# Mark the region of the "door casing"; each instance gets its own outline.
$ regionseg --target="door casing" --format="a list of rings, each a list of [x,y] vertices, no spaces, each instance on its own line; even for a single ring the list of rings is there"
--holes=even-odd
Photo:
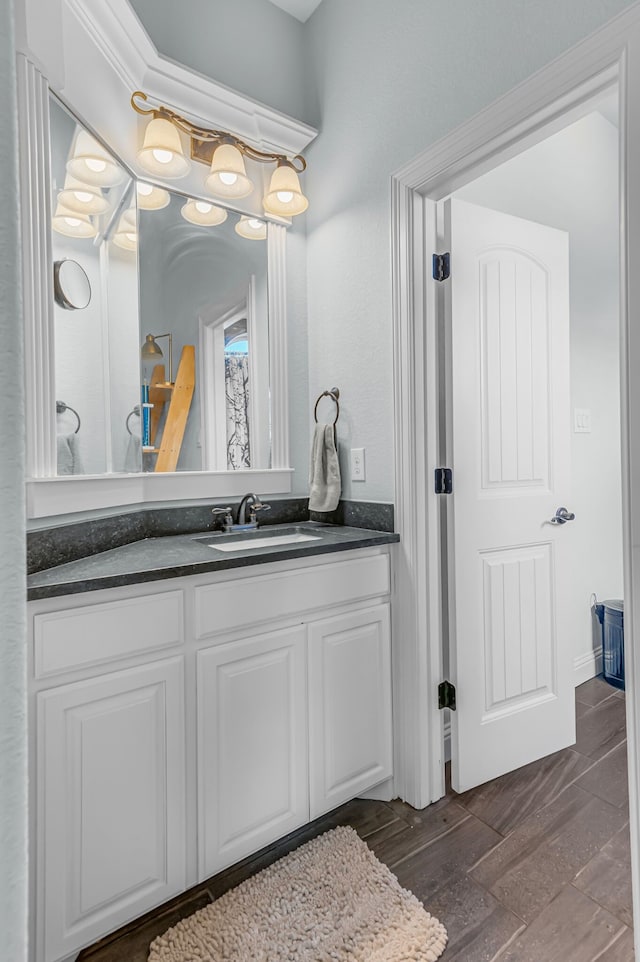
[[[392,176],[392,305],[393,311],[396,493],[395,497],[396,529],[401,534],[395,579],[393,635],[403,643],[394,645],[394,686],[395,792],[418,809],[444,795],[444,746],[442,713],[437,709],[437,687],[443,676],[441,589],[447,563],[441,549],[440,526],[441,498],[434,490],[433,472],[440,464],[439,399],[449,388],[441,383],[438,348],[439,285],[430,276],[431,254],[438,250],[437,203],[455,190],[587,114],[600,97],[617,85],[619,93],[621,402],[626,676],[633,898],[637,954],[640,959],[640,767],[637,756],[640,739],[640,718],[636,693],[640,691],[640,659],[634,653],[635,611],[640,609],[640,413],[640,380],[629,375],[640,368],[640,274],[629,268],[640,262],[640,179],[629,178],[626,172],[640,169],[640,2],[636,4],[415,158]]]

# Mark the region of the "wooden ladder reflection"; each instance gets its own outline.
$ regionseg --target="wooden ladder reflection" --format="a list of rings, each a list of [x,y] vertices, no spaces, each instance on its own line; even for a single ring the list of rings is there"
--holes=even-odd
[[[153,446],[151,453],[157,454],[154,472],[171,472],[176,470],[195,386],[195,346],[186,344],[182,350],[175,381],[173,385],[166,383],[164,365],[158,365],[154,367],[150,383],[149,398],[152,404],[150,426],[150,439]],[[168,398],[169,406],[159,446],[156,446],[156,438],[162,413]]]

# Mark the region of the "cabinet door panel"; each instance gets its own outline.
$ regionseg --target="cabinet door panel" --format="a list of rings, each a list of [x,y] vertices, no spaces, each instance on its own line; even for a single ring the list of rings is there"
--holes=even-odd
[[[389,605],[381,605],[309,625],[309,652],[310,814],[312,819],[389,777],[392,773],[391,677]]]
[[[308,790],[306,752],[307,731],[305,685],[305,628],[298,626],[198,652],[198,718],[200,877],[204,879],[308,821]]]
[[[42,942],[39,957],[46,961],[59,958],[91,942],[185,888],[185,806],[183,672],[182,658],[175,658],[66,686],[38,695],[39,759],[38,795],[42,829],[38,842],[41,883],[38,918]]]

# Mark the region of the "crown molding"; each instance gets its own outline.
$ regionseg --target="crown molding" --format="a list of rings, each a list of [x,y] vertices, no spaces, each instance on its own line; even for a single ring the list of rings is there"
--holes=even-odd
[[[317,135],[316,129],[239,93],[161,55],[157,50],[127,0],[62,0],[66,15],[73,17],[123,86],[129,90],[142,89],[151,96],[203,125],[229,130],[263,150],[274,150],[294,154],[301,152]],[[70,44],[66,51],[66,58],[73,56]]]

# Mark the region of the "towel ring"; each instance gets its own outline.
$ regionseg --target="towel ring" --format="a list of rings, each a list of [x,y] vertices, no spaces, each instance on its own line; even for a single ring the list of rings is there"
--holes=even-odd
[[[324,397],[330,397],[335,402],[336,408],[335,420],[331,423],[335,429],[338,420],[340,411],[339,404],[339,400],[340,392],[336,386],[330,390],[326,390],[319,395],[315,403],[314,410],[314,417],[315,423],[318,423],[317,411],[320,400]]]
[[[75,416],[77,420],[77,426],[74,433],[78,433],[80,429],[81,425],[81,420],[79,415],[77,411],[70,406],[64,402],[60,401],[56,401],[56,414],[62,414],[67,411],[71,411]]]
[[[140,417],[140,405],[135,405],[131,412],[128,415],[126,419],[126,428],[129,434],[132,436],[132,432],[129,426],[129,422],[131,417],[135,415]]]

